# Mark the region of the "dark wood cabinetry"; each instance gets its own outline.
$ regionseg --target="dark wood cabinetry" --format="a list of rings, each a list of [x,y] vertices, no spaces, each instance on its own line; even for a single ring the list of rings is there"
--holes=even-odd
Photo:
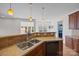
[[[69,29],[79,29],[79,11],[76,12],[69,15]]]
[[[65,39],[65,45],[70,48],[73,49],[74,48],[73,45],[73,38],[66,36]]]
[[[60,41],[53,41],[45,42],[41,44],[28,53],[24,55],[27,56],[62,56],[63,54],[63,41],[62,40]]]
[[[74,13],[70,15],[69,16],[69,29],[75,29],[76,27],[76,14]]]
[[[78,54],[79,52],[79,39],[73,39],[74,45],[74,52],[75,50]]]
[[[75,14],[77,14],[76,18],[77,16],[77,21],[76,26],[78,30],[79,28],[79,11]]]
[[[66,36],[65,43],[66,46],[72,49],[78,53],[79,53],[79,39],[78,38],[74,38],[72,37]]]
[[[45,54],[45,49],[44,51],[45,47],[44,49],[45,45],[43,42],[42,44],[41,44],[35,48],[27,54],[25,55],[28,56],[44,56]]]
[[[50,42],[46,42],[46,47],[45,45],[46,49],[46,56],[62,56],[63,54],[63,42],[61,41],[48,41]]]
[[[32,36],[37,37],[50,37],[54,36],[55,38],[55,32],[35,32],[37,33],[33,33]]]
[[[59,53],[58,51],[59,56],[63,56],[63,40],[61,41],[59,41]]]

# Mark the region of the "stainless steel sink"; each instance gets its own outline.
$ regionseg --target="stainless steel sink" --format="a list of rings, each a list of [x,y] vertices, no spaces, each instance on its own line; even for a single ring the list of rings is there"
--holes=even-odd
[[[31,47],[35,44],[41,41],[37,40],[38,39],[32,39],[28,41],[22,41],[24,42],[17,43],[17,47],[18,47],[23,50],[25,50]]]
[[[40,40],[34,39],[29,41],[33,44],[37,44],[36,43],[40,42]]]

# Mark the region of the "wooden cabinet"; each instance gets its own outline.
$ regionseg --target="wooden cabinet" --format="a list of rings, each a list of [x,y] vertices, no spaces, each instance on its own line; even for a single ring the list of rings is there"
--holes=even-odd
[[[73,50],[76,51],[77,45],[77,40],[73,39]]]
[[[63,41],[48,41],[50,42],[46,42],[46,47],[45,45],[46,49],[46,56],[62,56],[63,54]]]
[[[79,28],[79,12],[75,13],[77,14],[76,18],[77,16],[77,21],[76,26],[78,30]]]
[[[69,15],[69,29],[79,29],[79,11],[76,12]]]
[[[79,39],[74,39],[76,38],[73,39],[74,43],[74,52],[75,50],[78,54],[79,52]]]
[[[73,38],[66,36],[65,39],[65,45],[70,48],[73,49],[74,49],[73,40]]]
[[[63,56],[63,40],[61,41],[59,41],[59,53],[58,51],[59,56]]]
[[[25,55],[28,56],[44,56],[45,53],[44,50],[45,52],[44,47],[45,46],[43,42],[42,44],[41,44],[35,48],[27,54]]]
[[[69,29],[76,29],[76,14],[74,13],[70,15],[69,16]]]
[[[24,55],[27,56],[62,56],[63,54],[63,41],[62,40],[60,41],[53,41],[45,42],[41,44],[28,53]]]
[[[37,37],[50,37],[54,36],[55,38],[55,32],[40,32],[42,33],[37,32],[35,33],[33,33],[32,36]]]
[[[72,37],[66,36],[65,43],[65,45],[78,53],[79,53],[79,39],[78,38],[74,38]]]

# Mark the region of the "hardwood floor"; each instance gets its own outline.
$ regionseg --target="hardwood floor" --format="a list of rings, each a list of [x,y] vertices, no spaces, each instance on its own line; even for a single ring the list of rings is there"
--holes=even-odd
[[[63,46],[63,56],[78,56],[78,54],[76,52],[69,48],[64,45]]]

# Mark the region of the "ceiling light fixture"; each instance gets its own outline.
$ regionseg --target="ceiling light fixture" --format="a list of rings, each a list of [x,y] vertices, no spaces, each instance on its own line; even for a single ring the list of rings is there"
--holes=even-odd
[[[7,11],[8,15],[13,15],[13,9],[11,8],[11,4],[10,2],[10,7]]]
[[[44,17],[44,13],[45,7],[42,7],[42,20],[46,19]]]
[[[30,15],[28,18],[29,21],[32,21],[32,3],[29,3]]]

